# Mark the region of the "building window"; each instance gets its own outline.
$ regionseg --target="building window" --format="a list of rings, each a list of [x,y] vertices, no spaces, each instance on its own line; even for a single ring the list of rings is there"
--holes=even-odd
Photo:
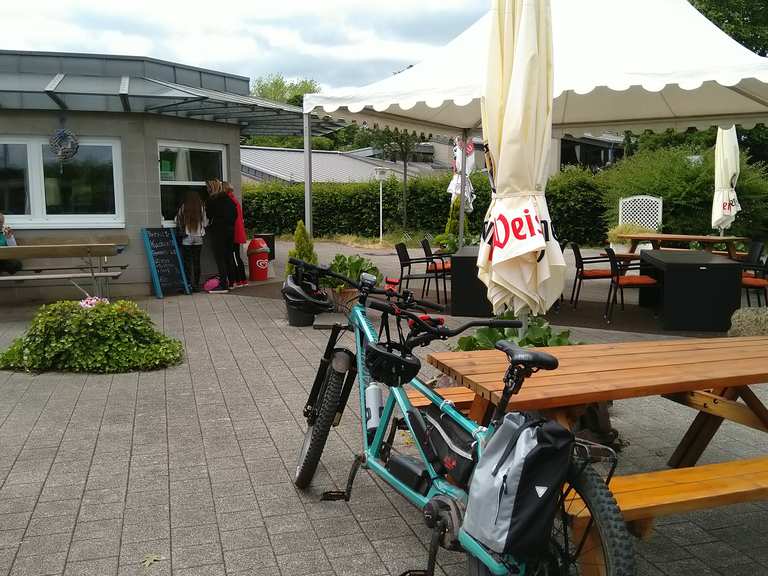
[[[9,224],[17,228],[124,228],[123,200],[120,141],[113,139],[81,138],[78,152],[72,159],[62,162],[55,156],[46,138],[9,138],[0,138],[0,211],[6,213]]]
[[[114,171],[112,149],[109,145],[81,145],[76,156],[65,163],[60,163],[50,147],[43,146],[43,159],[45,198],[45,211],[47,215],[62,214],[72,215],[83,214],[115,214]]]
[[[25,144],[0,143],[0,212],[9,215],[30,215],[30,205],[27,148]]]
[[[179,207],[188,193],[193,192],[198,193],[203,200],[207,199],[206,181],[215,179],[226,180],[226,174],[225,148],[221,145],[173,142],[160,142],[158,150],[161,200],[161,207],[163,220],[166,225],[172,225]]]

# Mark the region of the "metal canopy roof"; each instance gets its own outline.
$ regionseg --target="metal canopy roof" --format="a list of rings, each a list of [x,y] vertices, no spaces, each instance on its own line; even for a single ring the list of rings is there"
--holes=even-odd
[[[240,125],[242,135],[303,135],[302,108],[234,93],[184,85],[143,76],[110,76],[55,73],[0,72],[0,109],[63,110],[79,111],[152,113],[193,119],[213,121]],[[323,135],[338,129],[344,125],[334,121],[317,119],[312,122],[312,135]]]

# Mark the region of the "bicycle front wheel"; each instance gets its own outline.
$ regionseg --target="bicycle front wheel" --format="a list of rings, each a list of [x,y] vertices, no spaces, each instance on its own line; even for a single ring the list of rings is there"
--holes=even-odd
[[[532,576],[635,576],[635,566],[633,541],[613,496],[601,478],[591,466],[584,467],[572,463],[564,489],[565,496],[553,526],[549,553],[536,561],[528,562],[526,573]],[[491,572],[476,558],[469,556],[469,576],[490,576]]]
[[[334,370],[333,365],[329,365],[326,373],[324,382],[316,403],[316,414],[313,424],[308,425],[299,455],[294,482],[298,488],[306,488],[310,483],[316,471],[330,431],[340,404],[343,387],[346,374]]]

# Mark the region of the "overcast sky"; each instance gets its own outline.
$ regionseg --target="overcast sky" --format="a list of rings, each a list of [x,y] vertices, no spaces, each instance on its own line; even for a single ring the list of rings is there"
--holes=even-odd
[[[430,50],[446,43],[470,25],[487,10],[490,0],[120,0],[57,0],[0,0],[0,49],[91,52],[148,56],[248,76],[252,79],[271,72],[278,72],[290,77],[305,77],[317,80],[324,87],[353,86],[367,84],[423,59]]]

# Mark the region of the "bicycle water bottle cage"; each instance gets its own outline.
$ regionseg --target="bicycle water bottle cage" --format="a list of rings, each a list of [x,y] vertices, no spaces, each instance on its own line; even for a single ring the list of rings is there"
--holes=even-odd
[[[419,359],[410,353],[403,354],[401,347],[395,344],[377,343],[367,343],[365,353],[365,364],[373,381],[382,382],[388,386],[393,387],[401,386],[411,381],[420,371],[421,363]]]

